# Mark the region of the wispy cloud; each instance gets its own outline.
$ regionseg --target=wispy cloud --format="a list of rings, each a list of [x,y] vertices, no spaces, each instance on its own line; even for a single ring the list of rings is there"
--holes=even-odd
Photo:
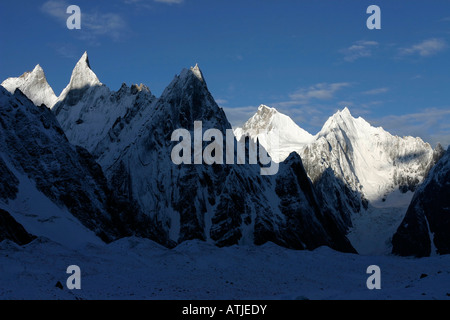
[[[382,118],[371,119],[371,123],[378,126],[382,126],[386,130],[394,134],[402,136],[411,136],[420,137],[434,146],[438,142],[442,144],[446,148],[450,143],[450,129],[448,125],[450,122],[450,108],[427,108],[420,112],[402,115],[392,115],[381,117]]]
[[[79,58],[79,55],[80,49],[70,43],[51,43],[50,42],[49,47],[53,49],[61,56],[65,58],[74,59]]]
[[[224,110],[228,120],[231,124],[233,128],[240,127],[250,118],[257,112],[258,108],[258,106],[246,106],[242,107],[237,107],[233,108],[229,107],[223,107]]]
[[[307,102],[312,99],[323,100],[329,100],[333,98],[336,92],[343,88],[351,86],[351,84],[347,82],[340,82],[338,83],[322,83],[316,84],[307,88],[301,88],[289,95],[290,99],[293,101],[303,102]]]
[[[375,41],[366,41],[362,40],[356,42],[349,47],[344,49],[341,49],[339,52],[344,55],[344,60],[348,62],[353,62],[358,59],[372,56],[373,52],[374,49],[378,47],[379,43]]]
[[[87,11],[81,6],[81,30],[76,30],[77,34],[81,39],[93,42],[97,42],[97,38],[100,37],[105,36],[117,41],[121,39],[126,34],[127,24],[123,18],[119,14],[106,12]],[[48,0],[41,7],[42,12],[65,24],[69,16],[66,12],[67,8],[70,4],[64,0]]]
[[[424,57],[432,56],[446,49],[448,44],[442,39],[432,38],[433,39],[428,39],[421,42],[413,45],[409,47],[400,49],[400,55],[404,56],[407,55],[418,55]]]
[[[155,0],[153,1],[162,3],[171,4],[179,4],[185,1],[183,0]]]
[[[218,98],[220,99],[215,99],[216,103],[220,106],[222,106],[226,104],[227,104],[228,100],[224,99],[222,99]]]
[[[385,87],[381,87],[383,88],[377,88],[363,92],[362,93],[362,94],[367,95],[376,95],[385,93],[389,91],[389,88]]]

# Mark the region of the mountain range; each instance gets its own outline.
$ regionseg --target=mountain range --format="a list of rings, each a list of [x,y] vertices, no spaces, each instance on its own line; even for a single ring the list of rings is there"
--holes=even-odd
[[[0,165],[0,208],[7,218],[0,220],[0,237],[14,240],[9,230],[16,230],[26,242],[37,236],[44,236],[56,241],[73,244],[75,238],[87,241],[110,241],[131,235],[152,239],[170,248],[187,240],[198,239],[220,246],[247,244],[260,245],[270,241],[288,248],[311,250],[324,245],[343,252],[384,253],[424,256],[434,252],[447,253],[450,246],[448,218],[448,155],[439,144],[435,149],[419,138],[394,136],[380,128],[375,128],[362,118],[354,118],[347,108],[330,117],[318,134],[312,135],[301,128],[287,116],[263,104],[242,128],[235,128],[235,145],[239,140],[248,146],[253,142],[266,150],[274,161],[279,162],[279,172],[272,176],[260,176],[261,164],[223,165],[176,165],[171,160],[171,151],[176,143],[170,138],[174,130],[182,128],[194,135],[194,121],[202,121],[202,130],[216,129],[224,133],[232,128],[223,109],[219,107],[210,93],[203,74],[198,66],[182,70],[159,97],[155,97],[146,85],[122,85],[118,91],[112,91],[97,79],[86,52],[77,63],[66,87],[57,98],[39,65],[22,76],[5,80],[0,91],[1,134]]]

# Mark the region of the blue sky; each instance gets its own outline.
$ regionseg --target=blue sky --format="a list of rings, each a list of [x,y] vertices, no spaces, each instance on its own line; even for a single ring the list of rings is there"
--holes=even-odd
[[[92,68],[103,83],[116,91],[122,83],[146,83],[157,97],[182,68],[199,64],[213,95],[226,112],[232,125],[241,124],[255,112],[260,104],[269,105],[292,117],[300,126],[313,134],[317,133],[327,118],[347,105],[354,116],[361,116],[373,124],[384,128],[394,134],[419,136],[433,145],[439,141],[446,147],[450,142],[450,1],[316,0],[96,0],[85,1],[53,0],[47,1],[23,0],[19,1],[1,1],[0,6],[0,80],[19,75],[40,63],[57,96],[68,82],[73,67],[84,51],[88,51]],[[82,13],[82,30],[67,30],[65,9],[71,4],[80,6]],[[381,8],[381,30],[368,30],[366,8],[374,3]]]

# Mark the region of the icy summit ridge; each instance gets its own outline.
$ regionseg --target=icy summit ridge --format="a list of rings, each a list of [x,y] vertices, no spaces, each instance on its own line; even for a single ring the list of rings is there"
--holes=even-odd
[[[73,69],[69,84],[66,87],[62,92],[58,99],[58,101],[64,100],[70,91],[77,90],[83,90],[92,87],[98,86],[102,86],[102,84],[99,80],[95,73],[91,69],[87,52],[84,53]]]
[[[171,159],[174,142],[170,138],[173,132],[181,127],[189,131],[194,130],[194,121],[202,121],[202,130],[215,129],[225,132],[232,128],[223,110],[217,104],[208,89],[198,64],[190,69],[183,69],[166,88],[158,99],[141,90],[138,94],[130,94],[135,87],[130,88],[125,85],[117,92],[110,92],[106,86],[90,88],[84,91],[73,91],[76,95],[65,99],[54,111],[69,141],[85,148],[94,154],[112,188],[122,197],[133,203],[158,225],[162,241],[167,238],[177,243],[192,239],[199,239],[212,242],[219,246],[250,243],[259,244],[270,241],[292,248],[314,248],[321,245],[329,245],[334,248],[353,252],[354,250],[341,232],[334,232],[325,219],[298,155],[293,155],[286,164],[280,164],[280,176],[261,179],[259,166],[247,164],[240,166],[207,166],[175,165]],[[285,183],[294,188],[284,188]]]
[[[201,81],[203,82],[204,80],[202,72],[199,67],[197,62],[195,66],[190,68],[191,72]]]
[[[354,247],[359,251],[380,249],[373,247],[358,247],[358,243],[362,243],[371,237],[370,232],[377,232],[377,226],[367,233],[358,221],[359,217],[370,221],[370,225],[379,225],[379,230],[386,230],[388,223],[399,224],[406,210],[412,194],[422,182],[430,169],[439,158],[437,151],[421,139],[409,136],[401,137],[390,134],[381,127],[375,127],[361,117],[354,118],[348,107],[338,111],[327,120],[320,131],[311,139],[307,140],[300,134],[292,134],[294,126],[287,125],[290,121],[277,123],[271,119],[280,118],[271,108],[260,107],[254,116],[250,118],[242,128],[235,129],[236,137],[248,135],[253,139],[257,139],[275,161],[282,162],[293,152],[299,153],[309,177],[317,188],[321,189],[325,199],[333,199],[336,192],[342,196],[329,203],[330,210],[338,212],[343,208],[355,214],[342,217],[344,227],[358,226],[354,228]],[[383,238],[379,237],[381,243],[388,241],[392,233]],[[376,214],[357,214],[362,211],[376,212]],[[384,214],[390,207],[393,214]]]
[[[53,90],[48,83],[45,75],[44,71],[39,64],[30,72],[25,72],[20,76],[15,78],[13,77],[6,79],[1,85],[8,91],[13,94],[16,89],[21,90],[34,104],[39,106],[43,104],[50,108],[53,106],[57,99],[56,95],[55,95]]]
[[[303,129],[298,126],[290,117],[279,112],[276,108],[268,107],[267,105],[261,104],[258,108],[258,110],[243,126],[238,132],[250,134],[259,132],[264,131],[268,132],[273,130],[280,131],[279,134],[284,135],[291,131],[291,137],[303,140],[310,140],[313,136]]]
[[[272,108],[263,104],[258,107],[257,112],[241,127],[234,130],[236,137],[239,141],[244,136],[249,136],[254,140],[258,139],[263,146],[267,150],[274,161],[279,162],[283,161],[288,157],[290,153],[295,151],[299,154],[302,147],[312,141],[314,137],[309,133],[297,125],[290,117],[279,112],[276,108]]]

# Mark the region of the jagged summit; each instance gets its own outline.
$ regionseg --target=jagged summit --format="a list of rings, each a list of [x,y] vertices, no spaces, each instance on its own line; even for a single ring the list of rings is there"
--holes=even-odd
[[[138,84],[132,84],[131,87],[131,92],[134,94],[143,91],[148,93],[152,93],[151,92],[147,85],[140,83],[142,84],[136,85]]]
[[[197,63],[194,67],[190,67],[189,69],[186,68],[182,69],[182,70],[179,75],[175,77],[175,80],[180,79],[197,79],[201,82],[205,84],[206,84],[203,74],[200,68],[199,67]]]
[[[190,68],[191,72],[201,81],[203,82],[204,80],[203,75],[198,65],[198,64],[197,62],[195,66]]]
[[[88,56],[87,51],[85,51],[79,61],[80,63],[80,61],[84,61],[87,65],[90,69],[91,68],[90,65]]]
[[[348,107],[345,107],[341,112],[340,110],[340,114],[347,115],[351,116],[351,113]]]
[[[295,131],[301,131],[301,135],[300,137],[304,136],[308,138],[313,138],[309,133],[297,126],[291,118],[281,113],[276,109],[263,104],[258,107],[256,114],[246,122],[242,128],[244,131],[253,130],[265,130],[267,131],[276,130],[280,131],[287,126],[286,130],[290,130],[295,127]],[[299,132],[294,132],[297,134]]]
[[[28,97],[34,104],[39,106],[43,104],[50,108],[55,104],[57,98],[47,81],[44,71],[39,64],[30,72],[26,72],[19,77],[15,78],[9,78],[4,81],[1,85],[12,94],[13,94],[16,89],[18,89]]]
[[[269,119],[277,114],[280,115],[280,114],[277,109],[273,108],[263,104],[261,104],[258,108],[258,110],[256,114],[257,115],[261,118],[264,119]]]
[[[102,149],[108,147],[106,141],[99,145],[105,138],[114,140],[122,121],[128,121],[153,103],[155,98],[148,87],[143,84],[133,84],[129,87],[124,82],[117,92],[112,91],[98,80],[96,74],[92,71],[87,53],[85,52],[77,63],[72,73],[70,82],[59,98],[53,110],[67,137],[71,143],[82,146],[90,152],[101,153]]]
[[[273,160],[279,162],[285,160],[288,155],[294,151],[299,151],[306,144],[312,142],[313,136],[309,133],[301,128],[289,117],[277,111],[277,109],[269,107],[265,105],[260,105],[256,114],[245,123],[242,128],[238,128],[234,131],[238,141],[243,136],[248,135],[254,139],[258,139],[263,147],[267,149]]]
[[[346,106],[343,110],[339,110],[326,121],[321,130],[317,135],[319,137],[328,133],[334,129],[340,129],[352,132],[358,129],[362,129],[363,128],[368,129],[372,126],[361,117],[357,118],[353,117],[349,109]]]
[[[71,78],[69,83],[59,96],[57,101],[54,106],[55,112],[57,114],[59,113],[61,108],[65,105],[73,106],[80,100],[86,90],[97,87],[104,87],[104,85],[100,82],[95,73],[91,69],[87,52],[85,52],[75,66],[72,72]]]
[[[94,72],[91,69],[87,52],[85,52],[77,63],[72,73],[71,78],[69,84],[63,92],[68,88],[73,89],[79,89],[90,86],[97,86],[101,85],[101,83]]]
[[[258,107],[258,111],[274,111],[279,112],[275,109],[277,108],[267,106],[267,105],[262,104]]]
[[[36,75],[45,77],[44,71],[40,65],[41,64],[37,64],[31,73],[34,73]]]

